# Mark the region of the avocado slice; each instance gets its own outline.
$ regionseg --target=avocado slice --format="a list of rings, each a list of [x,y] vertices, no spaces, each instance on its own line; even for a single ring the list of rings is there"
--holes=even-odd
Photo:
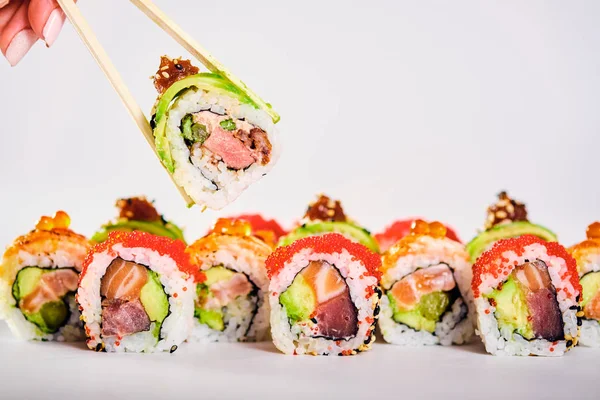
[[[221,310],[206,310],[199,308],[195,308],[195,317],[199,319],[199,322],[206,325],[210,328],[219,331],[223,331],[225,327],[224,325],[223,314]]]
[[[466,249],[470,256],[471,262],[475,262],[478,257],[484,252],[494,243],[502,239],[516,237],[528,234],[533,235],[550,242],[558,241],[557,237],[553,232],[542,226],[525,221],[519,221],[506,224],[498,225],[484,232],[483,232],[466,245]]]
[[[414,309],[407,311],[403,311],[399,310],[391,293],[387,293],[393,313],[393,319],[397,322],[408,326],[416,330],[424,330],[431,333],[435,331],[436,324],[448,308],[451,303],[453,296],[448,292],[443,292],[435,292],[422,296],[418,304]]]
[[[46,302],[37,313],[23,313],[26,319],[36,325],[43,333],[52,334],[57,332],[62,327],[69,317],[69,311],[67,305],[62,301]]]
[[[495,314],[499,327],[508,327],[511,331],[515,331],[526,339],[531,339],[534,337],[532,323],[528,320],[529,312],[525,296],[523,291],[520,286],[520,283],[516,282],[512,276],[509,276],[508,280],[503,284],[500,290],[496,289],[484,297],[494,300],[496,310]]]
[[[580,281],[582,287],[583,295],[583,299],[581,305],[582,308],[586,306],[592,298],[596,296],[600,290],[600,272],[589,272],[583,276]]]
[[[292,283],[280,296],[280,304],[285,307],[288,317],[292,322],[301,321],[309,319],[316,307],[316,297],[312,288],[301,274],[298,274],[294,279]]]
[[[36,267],[27,267],[22,269],[18,272],[13,285],[12,290],[13,296],[17,302],[21,299],[29,294],[34,290],[38,283],[44,271],[42,268]]]
[[[169,303],[167,295],[157,273],[148,269],[148,280],[141,290],[140,295],[140,300],[150,320],[161,324],[169,313]]]
[[[142,231],[159,236],[168,237],[174,239],[179,239],[185,242],[182,230],[174,224],[170,222],[164,224],[161,222],[153,222],[130,220],[123,220],[113,224],[108,224],[103,227],[103,229],[97,232],[92,236],[91,240],[99,243],[105,241],[108,237],[109,233],[113,231]]]
[[[281,238],[278,245],[281,246],[286,246],[299,239],[310,236],[332,232],[339,233],[345,236],[352,238],[357,242],[367,247],[372,251],[378,253],[379,251],[379,247],[377,241],[373,238],[368,230],[346,222],[337,222],[326,221],[322,222],[315,222],[306,224],[299,227],[287,235]]]

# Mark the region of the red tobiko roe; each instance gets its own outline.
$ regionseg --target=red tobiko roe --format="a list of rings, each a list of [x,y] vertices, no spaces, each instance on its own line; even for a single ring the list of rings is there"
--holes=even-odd
[[[291,260],[295,254],[305,249],[311,249],[316,253],[340,253],[345,250],[365,265],[369,275],[376,277],[379,282],[381,275],[380,268],[381,264],[381,260],[380,256],[361,244],[353,242],[341,235],[336,233],[330,233],[323,235],[306,237],[298,240],[287,246],[277,248],[266,260],[266,267],[270,279],[276,275],[283,269],[285,264]]]
[[[567,267],[567,273],[561,276],[561,279],[569,279],[574,289],[580,294],[582,293],[582,288],[579,281],[576,262],[574,258],[570,255],[564,247],[557,242],[547,242],[533,235],[524,235],[519,237],[500,240],[494,244],[492,248],[481,255],[473,266],[473,271],[472,290],[476,298],[480,296],[480,292],[479,287],[482,282],[482,275],[489,273],[492,274],[499,274],[504,268],[508,267],[512,269],[514,265],[507,265],[508,260],[501,255],[507,251],[513,251],[520,256],[522,255],[526,246],[536,243],[543,245],[546,249],[548,255],[564,259]],[[496,262],[500,259],[500,263]]]
[[[186,244],[181,240],[176,240],[166,237],[154,235],[143,231],[133,231],[129,232],[123,231],[114,231],[109,233],[107,240],[97,244],[89,251],[83,264],[83,269],[80,279],[84,277],[89,266],[92,262],[95,254],[108,251],[110,252],[113,246],[119,244],[127,248],[134,248],[138,247],[145,248],[156,251],[162,256],[167,256],[174,260],[181,271],[191,276],[193,276],[196,282],[203,282],[206,278],[204,274],[199,271],[197,267],[191,264],[189,255],[186,251]]]
[[[413,222],[422,218],[412,218],[404,220],[399,220],[393,223],[384,230],[384,232],[373,235],[380,245],[380,250],[383,252],[411,232],[411,227]],[[447,225],[444,224],[447,230],[446,237],[459,243],[462,243],[455,231]]]

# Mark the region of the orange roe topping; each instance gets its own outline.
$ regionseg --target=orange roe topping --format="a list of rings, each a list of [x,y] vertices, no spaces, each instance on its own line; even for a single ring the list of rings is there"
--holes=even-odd
[[[127,232],[123,231],[113,231],[109,235],[106,241],[95,245],[88,254],[84,262],[80,280],[84,277],[96,253],[111,252],[113,246],[119,244],[127,248],[132,248],[141,247],[156,251],[162,256],[167,256],[174,260],[181,271],[189,275],[194,277],[196,282],[202,282],[206,279],[205,275],[190,263],[189,255],[185,252],[186,246],[183,241],[160,236],[153,235],[142,231]]]
[[[600,239],[600,222],[595,222],[591,224],[590,224],[587,229],[586,231],[586,235],[588,239]]]
[[[36,230],[45,231],[51,231],[57,229],[68,229],[71,221],[69,216],[66,212],[62,211],[57,211],[53,217],[44,216],[40,218],[40,219],[36,225]]]
[[[548,255],[564,259],[567,267],[567,277],[576,292],[581,293],[582,289],[579,281],[575,259],[569,254],[563,246],[556,242],[547,242],[537,237],[530,235],[524,235],[516,238],[504,239],[496,242],[492,248],[481,255],[473,266],[473,275],[472,288],[475,298],[480,297],[480,292],[479,287],[482,282],[482,276],[486,274],[491,274],[497,278],[499,270],[505,269],[505,263],[509,261],[501,255],[507,251],[514,251],[518,256],[522,256],[526,247],[536,243],[545,247]]]
[[[381,264],[381,260],[379,256],[371,251],[366,247],[360,244],[353,242],[339,234],[333,233],[323,235],[307,237],[298,240],[287,246],[277,248],[267,259],[266,266],[269,278],[278,275],[286,263],[290,261],[295,254],[305,249],[311,249],[316,253],[340,253],[345,250],[364,264],[369,275],[375,277],[379,280],[381,276],[380,268]]]

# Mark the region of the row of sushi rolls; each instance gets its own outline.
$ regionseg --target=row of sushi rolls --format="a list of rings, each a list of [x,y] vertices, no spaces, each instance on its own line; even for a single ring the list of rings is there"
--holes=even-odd
[[[14,335],[25,340],[62,341],[86,340],[89,349],[108,352],[174,352],[184,342],[242,342],[271,341],[284,354],[353,355],[370,349],[378,335],[386,342],[396,346],[462,345],[480,338],[489,354],[559,356],[576,346],[600,347],[600,222],[589,225],[586,240],[566,249],[551,230],[529,221],[525,205],[503,193],[488,209],[484,229],[465,245],[451,228],[441,222],[413,219],[395,221],[383,232],[373,234],[347,216],[339,201],[319,194],[289,231],[276,221],[259,215],[243,215],[218,219],[204,237],[187,242],[181,228],[161,215],[144,196],[117,200],[118,217],[102,226],[90,239],[71,230],[69,214],[59,210],[53,217],[42,217],[32,231],[16,239],[5,251],[0,266],[0,318],[5,319]],[[202,72],[185,60],[163,57],[153,82],[159,93],[151,118],[157,152],[166,170],[196,205],[217,210],[228,205],[272,168],[279,155],[275,125],[280,117],[268,106],[259,106],[245,92],[217,74]]]

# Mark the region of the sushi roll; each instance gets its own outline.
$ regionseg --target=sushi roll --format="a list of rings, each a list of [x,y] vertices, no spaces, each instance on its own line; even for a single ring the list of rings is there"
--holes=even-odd
[[[77,294],[89,348],[97,351],[118,352],[135,352],[174,351],[189,335],[192,327],[195,281],[202,282],[205,277],[191,265],[182,241],[154,235],[140,231],[127,232],[117,231],[109,233],[107,240],[94,246],[85,260]]]
[[[584,241],[568,249],[569,253],[575,258],[582,289],[582,296],[581,305],[583,314],[581,318],[581,332],[579,344],[590,347],[600,347],[600,222],[595,222],[589,226],[586,233],[587,239]]]
[[[369,349],[375,338],[374,330],[379,308],[380,290],[378,286],[380,257],[362,245],[351,241],[339,234],[330,233],[301,239],[288,246],[278,248],[267,260],[267,269],[271,280],[269,285],[271,313],[271,331],[274,345],[285,354],[332,355],[352,355]]]
[[[253,234],[272,246],[273,248],[277,246],[279,239],[287,233],[275,219],[267,219],[259,214],[244,214],[237,216],[227,218],[233,220],[240,220],[245,221],[250,224],[251,228]]]
[[[424,220],[421,218],[409,218],[411,219],[399,220],[394,222],[386,228],[383,232],[375,234],[374,237],[378,243],[380,250],[382,253],[386,251],[401,239],[411,233],[411,225],[417,220]],[[446,238],[462,243],[455,231],[446,224]]]
[[[0,317],[6,321],[14,335],[25,340],[62,341],[77,341],[85,338],[78,308],[75,299],[75,294],[80,273],[85,257],[90,245],[87,239],[69,229],[70,219],[66,212],[59,211],[53,217],[42,217],[33,231],[16,239],[4,254],[0,268]]]
[[[529,222],[527,210],[524,204],[509,197],[507,193],[503,191],[498,196],[498,201],[487,209],[487,217],[483,232],[482,232],[466,245],[466,249],[469,254],[473,264],[481,254],[492,246],[498,240],[526,235],[532,235],[540,238],[546,241],[550,241],[554,242],[558,240],[556,235],[548,229],[540,225]]]
[[[131,198],[119,199],[116,204],[119,211],[119,216],[115,221],[111,221],[103,225],[101,229],[92,236],[91,240],[97,243],[103,242],[107,239],[110,232],[117,231],[133,231],[138,230],[150,233],[155,235],[168,237],[174,239],[178,239],[185,242],[182,229],[175,224],[166,220],[163,216],[159,214],[153,204],[144,197],[133,197]]]
[[[332,200],[328,196],[321,194],[316,201],[309,205],[304,216],[297,227],[279,240],[279,246],[286,246],[301,238],[328,233],[338,233],[351,240],[359,243],[367,247],[374,252],[379,252],[379,246],[368,230],[351,221],[346,215],[339,200]]]
[[[245,189],[269,172],[278,159],[279,153],[275,124],[280,118],[267,104],[260,107],[248,96],[245,88],[239,88],[220,75],[213,73],[202,73],[188,61],[162,57],[159,69],[153,81],[159,93],[152,120],[156,149],[165,167],[172,175],[176,183],[181,186],[196,204],[213,209],[220,209],[236,199]]]
[[[387,342],[398,345],[408,346],[465,344],[470,341],[474,331],[474,313],[470,288],[471,276],[471,266],[468,255],[461,244],[447,237],[447,231],[444,225],[438,222],[428,223],[420,219],[413,222],[410,234],[404,237],[382,255],[382,274],[381,284],[383,292],[379,322],[380,331]]]
[[[252,234],[252,226],[244,220],[219,219],[211,233],[190,245],[187,251],[190,255],[192,263],[206,276],[206,280],[198,283],[195,295],[194,328],[190,339],[202,342],[260,341],[268,338],[269,326],[269,304],[266,298],[268,290],[268,280],[264,262],[273,249],[270,245]]]
[[[521,237],[499,240],[492,248],[481,255],[473,267],[472,287],[477,315],[477,329],[488,353],[496,355],[519,355],[560,356],[578,343],[580,318],[583,314],[580,310],[581,288],[577,272],[576,262],[562,246],[555,242],[547,242],[530,234]]]

